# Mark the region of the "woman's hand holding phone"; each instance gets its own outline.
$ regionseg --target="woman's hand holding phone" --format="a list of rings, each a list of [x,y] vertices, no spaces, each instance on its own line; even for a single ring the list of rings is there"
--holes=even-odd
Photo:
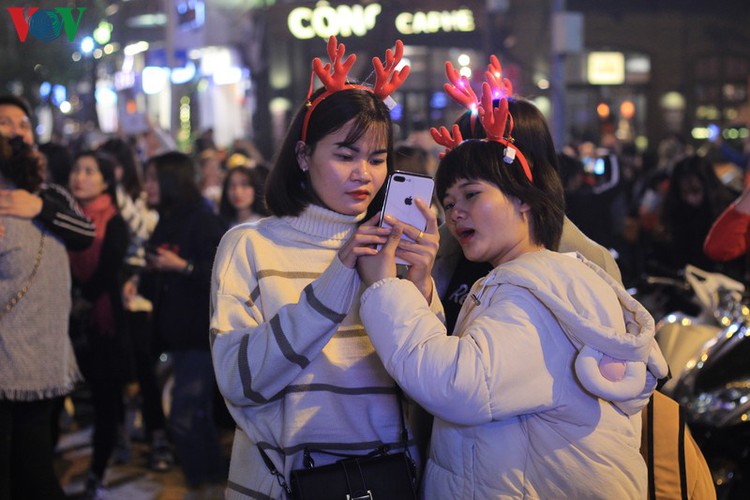
[[[357,259],[361,256],[376,255],[378,252],[376,246],[385,243],[391,231],[387,228],[379,227],[378,222],[381,214],[378,213],[370,219],[359,226],[353,235],[347,241],[338,252],[338,257],[345,266],[353,269],[357,264]]]
[[[391,219],[387,222],[392,226],[389,228],[380,228],[386,230],[389,234],[378,244],[382,245],[380,249],[370,248],[375,253],[370,253],[359,257],[356,262],[358,272],[361,280],[368,287],[379,280],[391,277],[396,277],[396,267],[395,256],[405,225],[390,216],[385,216]]]
[[[407,263],[409,267],[406,276],[407,280],[412,281],[429,303],[433,290],[431,272],[439,245],[439,238],[437,220],[434,214],[423,200],[416,198],[415,203],[424,216],[427,222],[426,230],[422,231],[391,216],[386,215],[384,219],[390,228],[390,233],[379,252],[371,253],[358,259],[357,264],[361,279],[368,286],[381,279],[396,276],[396,256]]]
[[[405,278],[413,282],[429,303],[431,299],[433,286],[432,285],[431,272],[437,253],[439,245],[439,236],[437,220],[435,215],[424,200],[416,198],[415,203],[427,222],[425,231],[421,231],[410,225],[404,225],[404,233],[411,241],[404,239],[400,240],[395,256],[406,262],[409,266]]]

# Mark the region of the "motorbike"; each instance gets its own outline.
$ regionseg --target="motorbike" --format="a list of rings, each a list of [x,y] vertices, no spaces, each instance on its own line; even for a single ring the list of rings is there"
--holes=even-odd
[[[713,273],[688,265],[680,278],[668,277],[650,277],[645,280],[653,288],[642,298],[637,296],[654,315],[653,307],[661,317],[656,326],[656,338],[669,364],[672,378],[660,389],[684,407],[687,422],[708,463],[720,499],[750,498],[750,339],[750,309],[747,304],[744,284],[719,273]],[[660,312],[657,306],[675,302],[683,301],[680,309]]]

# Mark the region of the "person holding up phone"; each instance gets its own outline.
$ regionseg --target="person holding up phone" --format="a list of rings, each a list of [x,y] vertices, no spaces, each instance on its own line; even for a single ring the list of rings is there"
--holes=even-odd
[[[343,454],[366,454],[385,445],[400,451],[401,427],[396,386],[377,357],[357,315],[361,284],[355,267],[359,257],[377,253],[375,245],[385,243],[389,229],[378,227],[378,211],[382,205],[384,181],[393,169],[393,128],[388,107],[382,100],[406,78],[408,69],[381,75],[375,88],[346,82],[345,73],[355,60],[350,56],[344,60],[344,47],[331,38],[328,52],[337,60],[326,68],[317,58],[313,68],[327,87],[314,92],[295,114],[266,185],[266,201],[272,216],[251,224],[237,225],[223,237],[216,256],[212,280],[211,344],[217,381],[237,426],[229,475],[228,498],[288,498],[291,471],[302,468],[305,447]],[[411,263],[408,277],[439,312],[429,272],[438,245],[437,226],[434,216],[430,216],[423,232],[408,226],[413,242],[401,242],[401,256]],[[315,465],[329,464],[341,457],[315,453]],[[396,62],[403,50],[399,42],[396,49]],[[336,75],[326,75],[332,66]]]
[[[564,203],[562,186],[556,172],[527,160],[511,134],[514,122],[504,101],[495,109],[487,86],[479,112],[489,139],[462,141],[457,131],[441,134],[448,149],[436,173],[436,188],[446,213],[447,226],[468,260],[492,264],[493,270],[471,287],[452,337],[412,283],[396,278],[395,251],[405,226],[396,222],[388,241],[377,255],[360,257],[356,266],[367,289],[362,293],[360,315],[377,353],[392,376],[410,397],[435,416],[429,457],[424,474],[422,499],[490,498],[646,498],[647,470],[639,451],[641,422],[639,412],[646,404],[659,378],[667,375],[668,367],[654,340],[654,319],[614,279],[582,256],[556,253],[563,229]]]
[[[514,95],[510,81],[502,77],[502,69],[498,60],[492,55],[492,63],[487,70],[500,75],[497,79],[502,81],[495,92],[495,96],[505,96],[509,111],[514,120],[514,135],[519,149],[532,165],[558,176],[558,158],[552,136],[543,114],[532,102]],[[440,229],[440,246],[432,272],[445,312],[448,332],[452,331],[459,311],[473,283],[491,270],[492,266],[485,262],[472,262],[465,257],[457,240],[444,224]],[[599,266],[616,280],[622,282],[620,270],[609,250],[591,239],[578,228],[568,217],[564,217],[559,252],[578,252]],[[468,82],[460,83],[456,72],[452,85],[446,84],[453,89],[460,88],[465,94],[457,95],[454,89],[451,95],[469,109],[456,120],[455,124],[464,139],[482,139],[487,137],[484,127],[478,119],[476,109],[478,101]],[[493,106],[499,105],[501,99],[494,97]]]

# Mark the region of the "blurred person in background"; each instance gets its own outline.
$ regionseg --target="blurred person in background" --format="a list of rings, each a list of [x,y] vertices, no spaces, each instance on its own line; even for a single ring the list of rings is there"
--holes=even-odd
[[[661,221],[661,238],[655,248],[658,261],[664,266],[676,271],[682,269],[688,263],[707,271],[719,271],[717,265],[703,253],[703,245],[711,226],[718,217],[730,204],[737,194],[721,183],[714,170],[714,166],[707,158],[696,155],[690,155],[678,161],[672,170],[669,180],[669,186],[665,200]]]
[[[210,202],[215,213],[218,213],[220,200],[222,195],[222,188],[225,172],[222,163],[222,155],[218,150],[212,149],[206,149],[201,152],[198,157],[198,176],[200,189],[202,196]]]
[[[61,238],[69,250],[77,250],[84,249],[92,243],[94,236],[94,226],[80,211],[70,194],[63,188],[55,184],[42,184],[33,192],[23,189],[0,189],[0,215],[8,215],[32,219],[43,224],[56,235]],[[35,146],[30,106],[22,99],[16,95],[0,95],[0,136],[8,138],[19,137],[34,150]],[[0,223],[0,234],[4,231]]]
[[[18,500],[45,500],[66,498],[54,473],[53,437],[51,427],[56,401],[70,392],[81,377],[68,333],[68,318],[71,308],[71,287],[70,268],[63,241],[40,222],[26,217],[0,215],[5,234],[0,239],[0,498]],[[10,139],[0,136],[0,189],[7,190],[23,189],[30,193],[36,192],[41,182],[38,159],[30,147],[19,138]]]
[[[39,155],[45,172],[44,177],[47,183],[51,183],[63,186],[67,185],[69,176],[73,161],[72,155],[68,147],[58,143],[49,142],[38,146]]]
[[[137,292],[139,276],[146,266],[145,253],[145,244],[153,232],[158,221],[158,212],[148,206],[142,179],[142,168],[133,147],[126,141],[118,138],[112,138],[100,145],[99,150],[108,153],[115,161],[116,192],[118,210],[128,226],[130,242],[125,258],[128,278],[124,285],[123,298],[133,353],[141,405],[141,410],[147,438],[151,443],[149,466],[154,471],[166,471],[173,465],[174,459],[167,439],[166,424],[155,368],[158,353],[154,352],[149,321],[153,305]],[[125,464],[130,458],[129,431],[125,422],[120,427],[116,458]]]
[[[102,153],[90,151],[78,154],[70,174],[69,187],[75,199],[96,226],[96,235],[93,244],[86,250],[69,252],[73,282],[73,309],[71,317],[71,333],[78,342],[76,354],[90,389],[94,411],[93,454],[85,492],[87,498],[100,498],[104,493],[104,473],[115,446],[122,407],[123,388],[135,379],[130,341],[121,296],[124,259],[128,245],[128,229],[116,206],[116,182],[114,162]]]
[[[268,171],[265,167],[259,166],[252,168],[244,166],[237,166],[229,170],[224,180],[219,208],[219,214],[230,227],[247,222],[254,222],[270,214],[264,204],[263,188]]]
[[[191,495],[216,495],[226,479],[226,460],[220,447],[218,430],[214,418],[214,406],[216,386],[209,347],[209,311],[210,277],[215,251],[226,227],[205,201],[195,180],[195,165],[189,156],[178,152],[170,152],[152,158],[146,163],[145,182],[148,204],[159,211],[159,221],[147,245],[148,270],[142,276],[140,285],[142,293],[153,303],[153,334],[169,354],[173,362],[174,380],[169,421],[172,440]]]
[[[726,262],[745,257],[742,261],[744,265],[742,272],[743,283],[750,284],[750,266],[748,266],[747,253],[750,243],[750,186],[744,189],[740,196],[727,207],[714,222],[705,240],[703,250],[708,258],[717,262]]]

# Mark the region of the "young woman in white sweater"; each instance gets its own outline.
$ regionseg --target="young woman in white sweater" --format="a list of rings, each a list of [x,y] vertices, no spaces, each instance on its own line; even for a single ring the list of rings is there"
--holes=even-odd
[[[224,236],[216,256],[212,280],[211,344],[216,378],[230,412],[237,423],[226,498],[287,498],[291,470],[302,468],[304,448],[347,454],[365,454],[385,445],[398,448],[402,437],[396,386],[376,355],[358,316],[361,283],[355,268],[358,256],[376,254],[375,245],[386,242],[387,229],[378,228],[376,214],[382,202],[381,189],[393,164],[393,135],[389,109],[373,89],[345,83],[338,89],[320,89],[300,108],[292,122],[266,186],[266,202],[273,215],[258,222],[234,227]],[[429,271],[437,249],[437,227],[434,223],[418,244],[413,244],[409,257],[413,263],[407,276],[428,299],[433,295]],[[316,466],[334,462],[338,457],[314,453]],[[394,75],[392,81],[404,79],[405,73]],[[343,46],[334,53],[343,59]],[[274,474],[265,459],[273,463]]]
[[[394,252],[403,231],[413,231],[394,221],[394,233],[378,255],[358,258],[358,269],[367,288],[362,295],[360,312],[364,326],[386,368],[407,394],[435,417],[430,450],[424,474],[423,499],[494,498],[646,498],[647,467],[640,453],[641,410],[659,379],[667,375],[667,365],[655,344],[653,318],[613,278],[578,253],[567,255],[556,252],[562,232],[564,202],[559,176],[547,164],[527,161],[505,128],[513,124],[504,98],[497,109],[486,99],[482,102],[492,120],[483,122],[491,140],[467,140],[443,132],[444,143],[454,148],[443,157],[436,175],[436,190],[446,212],[446,224],[471,262],[490,262],[494,269],[474,284],[461,308],[452,337],[413,284],[395,278]]]

